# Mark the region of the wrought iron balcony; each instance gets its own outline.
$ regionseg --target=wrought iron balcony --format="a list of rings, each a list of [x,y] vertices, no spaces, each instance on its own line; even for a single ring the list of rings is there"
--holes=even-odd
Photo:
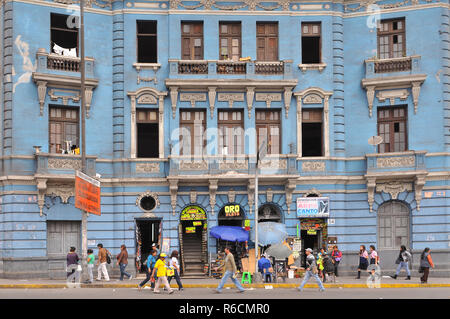
[[[36,72],[42,73],[46,73],[50,70],[68,72],[72,73],[76,72],[80,72],[80,68],[81,60],[79,57],[73,57],[60,55],[52,53],[47,53],[44,48],[40,48],[36,54],[37,60],[37,68]],[[85,62],[86,78],[94,78],[94,58],[90,57],[86,57]]]
[[[408,73],[418,73],[420,69],[420,62],[421,56],[417,55],[405,57],[398,58],[384,59],[380,59],[374,58],[365,60],[366,70],[366,77],[371,77],[384,74],[382,73],[410,72]]]

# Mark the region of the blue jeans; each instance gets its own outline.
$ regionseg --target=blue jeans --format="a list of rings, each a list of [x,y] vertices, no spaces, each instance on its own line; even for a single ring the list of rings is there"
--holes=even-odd
[[[236,286],[240,291],[244,291],[245,290],[241,285],[238,279],[237,278],[233,278],[234,273],[231,271],[226,271],[217,289],[218,292],[221,292],[223,288],[223,287],[229,278],[231,278],[231,279]]]
[[[311,270],[305,272],[305,276],[301,284],[298,288],[300,290],[302,290],[304,286],[309,280],[311,277],[315,278],[315,279],[319,286],[320,290],[324,290],[325,289],[322,283],[317,274],[313,274]]]
[[[123,264],[121,263],[119,264],[120,270],[120,280],[122,281],[125,274],[129,279],[132,276],[124,270],[127,266],[127,264]]]
[[[410,276],[409,262],[400,262],[400,263],[397,268],[396,273],[397,276],[400,272],[402,268],[405,268],[407,273],[407,276]]]

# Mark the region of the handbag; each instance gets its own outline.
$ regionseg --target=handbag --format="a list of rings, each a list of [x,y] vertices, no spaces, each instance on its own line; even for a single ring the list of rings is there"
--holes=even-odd
[[[175,275],[175,270],[171,268],[168,268],[167,271],[167,277],[170,277]]]
[[[395,264],[401,264],[399,263],[403,260],[400,260],[400,257],[398,257],[395,262]]]
[[[424,273],[424,267],[420,267],[418,272],[420,273]]]

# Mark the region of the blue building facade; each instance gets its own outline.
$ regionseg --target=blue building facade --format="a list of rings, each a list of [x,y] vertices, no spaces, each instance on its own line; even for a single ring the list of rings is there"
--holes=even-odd
[[[87,173],[101,181],[101,216],[88,215],[88,247],[95,250],[99,242],[115,254],[124,243],[127,247],[136,272],[154,242],[164,251],[180,250],[185,273],[201,273],[210,255],[216,253],[224,244],[209,236],[208,230],[215,225],[235,225],[253,228],[255,221],[255,172],[257,147],[264,144],[267,154],[259,164],[258,205],[259,220],[285,223],[290,237],[302,237],[302,250],[336,243],[344,254],[341,274],[357,270],[359,245],[375,245],[380,252],[383,271],[392,271],[400,244],[413,250],[415,271],[423,248],[430,247],[436,264],[435,276],[449,275],[450,229],[450,89],[449,4],[447,0],[327,1],[205,1],[111,1],[87,0],[85,19],[86,91],[80,92],[80,63],[76,4],[66,0],[13,0],[1,2],[1,93],[0,276],[10,278],[30,276],[56,278],[64,275],[65,254],[70,246],[81,247],[81,211],[74,206],[75,171],[81,168],[80,155],[70,154],[71,145],[80,146],[80,94],[85,94],[87,108],[86,123]],[[297,207],[308,197],[329,198],[329,216],[298,216]]]

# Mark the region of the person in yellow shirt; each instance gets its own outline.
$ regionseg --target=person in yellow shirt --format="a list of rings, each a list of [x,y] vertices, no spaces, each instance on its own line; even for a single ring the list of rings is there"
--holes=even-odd
[[[174,291],[171,289],[167,279],[167,266],[165,260],[167,256],[165,253],[161,253],[159,257],[159,258],[155,264],[151,277],[152,278],[154,278],[155,271],[156,272],[158,279],[157,281],[153,292],[156,293],[160,293],[159,288],[160,285],[163,284],[171,295]]]

